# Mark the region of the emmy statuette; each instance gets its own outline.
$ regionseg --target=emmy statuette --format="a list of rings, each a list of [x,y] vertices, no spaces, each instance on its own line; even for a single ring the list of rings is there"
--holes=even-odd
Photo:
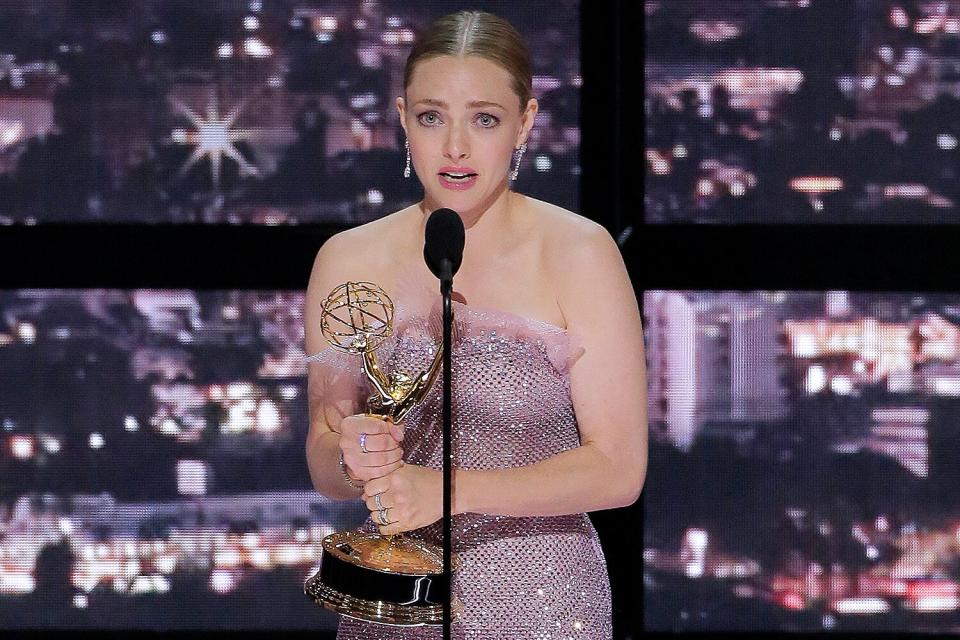
[[[400,534],[391,536],[357,531],[340,531],[323,538],[320,570],[305,582],[304,590],[316,603],[343,615],[371,622],[399,626],[441,625],[443,613],[443,599],[450,590],[443,572],[442,548]],[[374,392],[367,400],[367,415],[399,423],[413,407],[425,397],[441,369],[442,349],[438,348],[430,367],[416,375],[398,371],[385,373],[379,364],[375,349],[393,333],[394,306],[388,295],[378,285],[368,282],[347,282],[336,287],[322,304],[321,330],[330,345],[339,351],[361,356],[364,372]],[[463,608],[458,600],[451,604],[455,616]]]

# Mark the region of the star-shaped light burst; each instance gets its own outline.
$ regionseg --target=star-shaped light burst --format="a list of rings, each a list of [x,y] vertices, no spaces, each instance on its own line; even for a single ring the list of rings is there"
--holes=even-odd
[[[195,146],[192,154],[178,172],[178,177],[182,178],[191,167],[204,157],[210,157],[213,185],[218,189],[223,156],[230,158],[238,163],[240,175],[260,175],[257,167],[247,161],[235,146],[236,142],[257,137],[258,130],[234,128],[234,124],[243,109],[243,103],[236,106],[224,117],[220,117],[215,97],[211,97],[206,110],[206,118],[202,117],[178,100],[174,100],[174,107],[194,125],[194,130],[176,129],[171,132],[171,139],[178,144]]]

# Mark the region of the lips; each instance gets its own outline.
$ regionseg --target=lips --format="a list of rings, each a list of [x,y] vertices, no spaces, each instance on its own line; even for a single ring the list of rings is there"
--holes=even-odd
[[[439,170],[438,174],[441,175],[456,179],[459,178],[461,179],[477,175],[476,171],[469,167],[449,166],[445,166]]]
[[[477,183],[478,177],[477,173],[473,168],[466,166],[460,166],[448,165],[440,168],[437,174],[439,183],[443,188],[456,191],[464,191],[470,189]]]

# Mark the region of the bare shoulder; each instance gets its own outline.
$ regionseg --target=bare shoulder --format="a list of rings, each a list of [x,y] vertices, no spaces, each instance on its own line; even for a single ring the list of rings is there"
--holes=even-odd
[[[385,278],[389,275],[394,245],[390,242],[401,233],[402,217],[406,209],[368,223],[338,233],[330,237],[318,250],[314,260],[306,290],[305,303],[306,346],[308,353],[316,353],[325,347],[325,342],[319,331],[319,315],[323,300],[337,287],[348,281],[367,281],[390,287]]]
[[[394,244],[390,240],[395,240],[400,233],[405,219],[413,207],[409,207],[367,223],[350,228],[333,235],[322,245],[318,253],[318,260],[321,255],[328,259],[332,259],[350,266],[357,265],[367,265],[367,268],[375,268],[390,259],[389,250]]]
[[[576,213],[547,202],[527,197],[531,217],[542,238],[542,259],[548,272],[553,273],[567,273],[571,267],[588,268],[601,254],[610,257],[619,253],[615,242],[606,228],[596,222]]]
[[[618,246],[606,228],[594,221],[558,206],[531,199],[532,217],[542,238],[541,257],[542,272],[546,274],[558,305],[568,327],[584,331],[598,322],[591,311],[605,305],[608,309],[614,300],[623,305],[623,317],[636,316],[636,302],[631,282]],[[596,305],[597,300],[605,300],[604,305]]]

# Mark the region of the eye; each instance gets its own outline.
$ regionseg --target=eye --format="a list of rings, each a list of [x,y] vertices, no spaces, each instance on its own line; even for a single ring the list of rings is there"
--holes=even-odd
[[[418,121],[423,125],[428,126],[432,126],[439,122],[438,115],[436,111],[429,111],[418,115]]]
[[[483,127],[487,128],[491,128],[495,126],[499,123],[499,119],[490,114],[482,113],[477,115],[477,119]]]

